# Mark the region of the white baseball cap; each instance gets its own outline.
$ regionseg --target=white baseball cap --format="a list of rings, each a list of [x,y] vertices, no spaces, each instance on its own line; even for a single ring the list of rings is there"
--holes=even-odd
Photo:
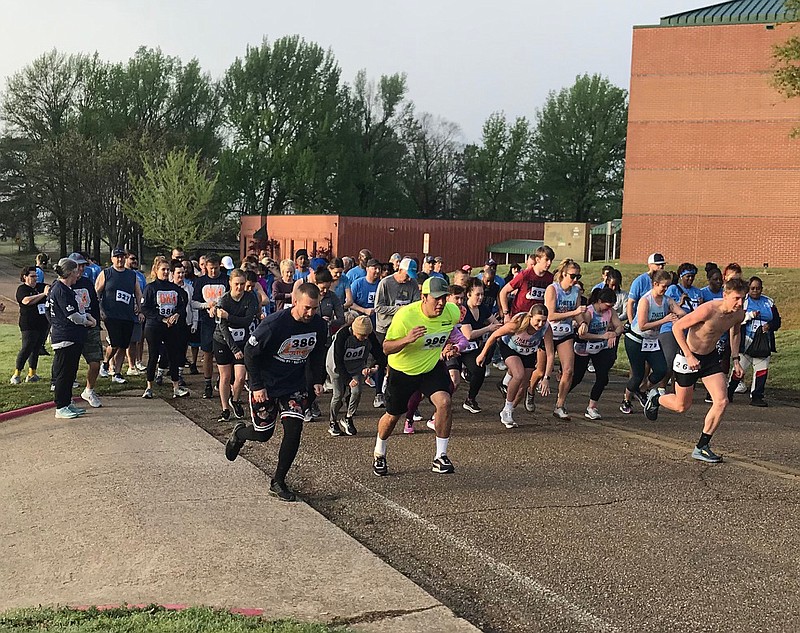
[[[231,257],[229,256],[224,256],[221,260],[221,264],[225,269],[229,270],[233,270],[235,267],[234,263]]]

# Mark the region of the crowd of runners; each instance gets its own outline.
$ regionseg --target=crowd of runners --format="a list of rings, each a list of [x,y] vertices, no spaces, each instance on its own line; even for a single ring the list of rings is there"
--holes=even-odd
[[[432,472],[450,474],[456,470],[448,454],[455,396],[470,415],[482,413],[479,397],[493,364],[504,403],[498,413],[501,426],[513,430],[520,422],[519,406],[532,414],[548,396],[554,398],[552,416],[567,422],[575,405],[590,421],[603,418],[598,407],[622,344],[631,367],[618,410],[631,415],[639,404],[648,420],[656,420],[661,409],[682,413],[691,407],[695,385],[702,380],[710,407],[692,457],[710,463],[722,461],[709,444],[734,393],[749,393],[752,406],[765,407],[764,390],[781,315],[757,276],[744,281],[739,265],[705,265],[706,286],[696,287],[697,267],[686,262],[670,273],[661,253],[650,255],[647,271],[635,278],[625,293],[621,273],[608,265],[588,291],[578,262],[566,258],[558,262],[550,246],[537,249],[518,272],[499,278],[496,263],[490,258],[479,272],[466,265],[449,278],[440,257],[426,257],[421,261],[395,253],[383,264],[364,248],[356,258],[310,258],[307,251],[298,249],[293,260],[274,261],[265,254],[246,256],[237,267],[231,257],[209,254],[192,261],[179,247],[154,259],[147,278],[139,269],[138,256],[121,248],[112,251],[112,264],[104,269],[79,252],[55,264],[56,282],[45,285],[46,256],[21,272],[18,296],[22,342],[11,384],[38,381],[37,364],[49,336],[54,355],[51,382],[58,418],[76,418],[87,411],[73,403],[72,395],[81,355],[89,366],[81,398],[93,408],[103,406],[94,388],[101,377],[122,384],[128,376],[146,374],[145,400],[168,378],[175,398],[190,396],[183,373],[203,374],[202,398],[220,401],[219,422],[234,424],[224,452],[232,462],[247,441],[269,441],[279,420],[284,430],[270,492],[286,501],[295,499],[285,480],[299,448],[303,424],[323,416],[319,403],[329,392],[328,431],[332,437],[355,435],[360,399],[368,391],[375,409],[381,409],[373,455],[373,472],[380,477],[388,474],[387,443],[399,421],[406,435],[427,427],[436,433]],[[592,382],[588,404],[568,403],[572,391],[587,378]],[[147,364],[143,364],[144,340],[147,344]],[[743,379],[752,368],[750,387]]]

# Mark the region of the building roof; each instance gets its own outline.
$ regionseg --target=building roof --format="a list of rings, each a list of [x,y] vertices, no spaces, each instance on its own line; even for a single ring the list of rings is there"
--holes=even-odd
[[[668,16],[662,18],[660,24],[664,26],[691,26],[713,24],[767,23],[793,20],[797,18],[787,12],[784,0],[732,0]]]
[[[490,253],[526,254],[530,254],[545,243],[540,240],[512,239],[487,246],[486,251]]]
[[[608,223],[603,223],[595,226],[590,229],[590,233],[593,235],[608,235]],[[621,231],[622,223],[622,219],[615,219],[611,221],[611,234],[617,233]]]

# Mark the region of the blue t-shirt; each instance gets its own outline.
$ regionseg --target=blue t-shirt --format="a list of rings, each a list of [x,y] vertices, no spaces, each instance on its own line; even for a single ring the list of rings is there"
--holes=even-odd
[[[721,287],[718,292],[714,293],[709,286],[703,287],[700,292],[703,299],[706,302],[714,300],[721,300],[723,297],[723,291]]]
[[[667,290],[665,294],[687,313],[694,310],[703,302],[702,295],[702,291],[694,286],[686,288],[678,284],[673,284]],[[668,323],[661,326],[660,331],[662,333],[672,330],[672,323]],[[688,296],[688,301],[684,301],[684,296]]]
[[[301,271],[300,269],[296,269],[293,278],[296,282],[296,280],[301,279],[305,282],[307,279],[310,273],[311,269],[310,268],[305,271]]]
[[[134,272],[136,276],[139,283],[140,289],[143,295],[147,284],[145,275],[139,270],[135,268]]]
[[[36,269],[37,284],[42,283],[44,283],[44,272],[41,268],[37,266]]]
[[[346,290],[351,287],[351,281],[347,276],[343,274],[340,278],[336,286],[333,290],[334,293],[342,302],[344,304],[346,300]]]
[[[357,279],[362,278],[366,276],[366,269],[359,266],[355,266],[346,273],[348,278],[352,285]]]
[[[375,297],[380,279],[371,284],[366,277],[361,277],[351,284],[351,291],[353,298],[353,302],[363,308],[375,308]],[[374,327],[376,317],[374,311],[370,318],[371,318]]]
[[[652,289],[652,280],[648,271],[636,277],[631,285],[629,292],[629,299],[633,300],[637,306],[640,299],[648,292]]]

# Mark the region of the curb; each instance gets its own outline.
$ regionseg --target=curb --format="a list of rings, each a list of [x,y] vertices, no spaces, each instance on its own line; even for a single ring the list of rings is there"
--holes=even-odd
[[[87,611],[91,609],[95,609],[99,611],[105,611],[117,609],[145,609],[149,607],[156,606],[169,611],[179,611],[186,610],[194,606],[199,606],[201,605],[178,604],[161,604],[157,603],[139,604],[124,604],[84,605],[76,605],[67,607],[77,611]],[[249,617],[262,617],[264,614],[264,609],[256,608],[231,608],[223,610],[236,615],[241,615]]]
[[[43,411],[51,408],[55,408],[55,402],[51,400],[46,402],[33,405],[0,413],[0,423]],[[77,402],[81,398],[77,397],[73,397],[73,402]]]

